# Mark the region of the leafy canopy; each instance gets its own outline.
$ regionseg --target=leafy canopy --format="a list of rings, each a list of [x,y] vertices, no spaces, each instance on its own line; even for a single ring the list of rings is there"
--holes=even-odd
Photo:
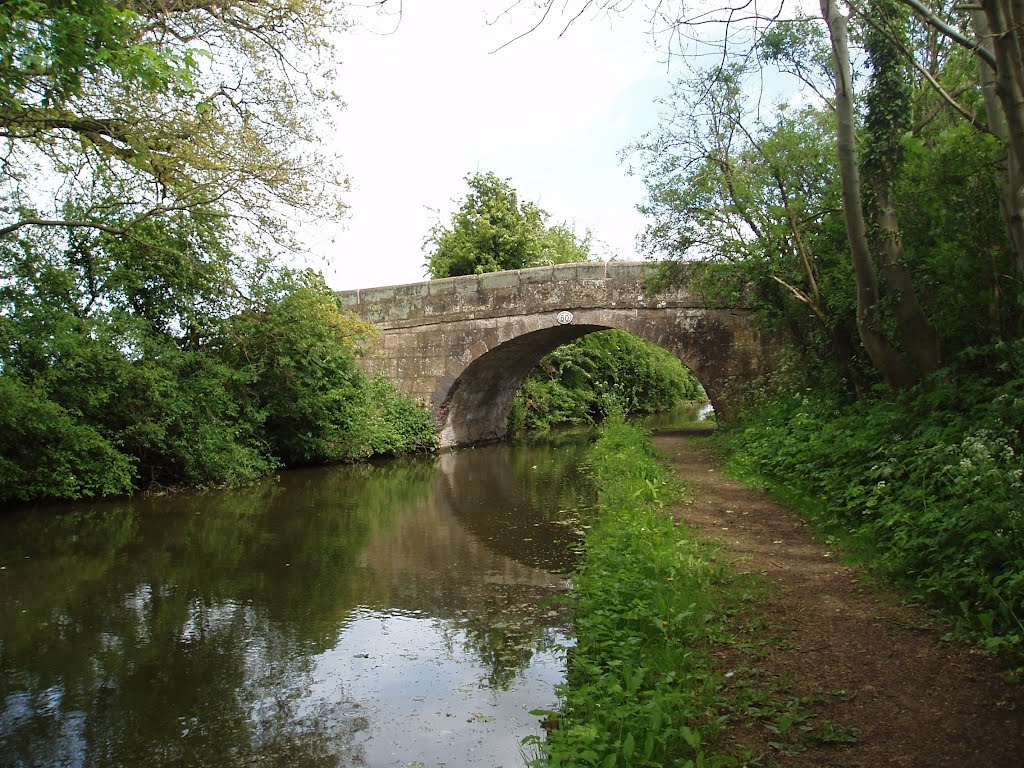
[[[589,232],[580,237],[566,224],[548,225],[549,214],[535,204],[519,201],[519,196],[508,180],[487,172],[466,176],[469,192],[447,227],[436,223],[425,242],[427,272],[432,279],[555,264],[587,261],[591,237]]]
[[[91,229],[145,240],[144,222],[182,212],[225,217],[235,228],[278,243],[288,241],[289,223],[301,211],[321,217],[341,213],[337,195],[343,186],[321,141],[326,103],[336,99],[329,87],[333,65],[328,38],[345,25],[333,0],[265,0],[210,3],[186,0],[174,3],[14,0],[0,10],[0,141],[6,162],[0,168],[0,237],[40,226]]]

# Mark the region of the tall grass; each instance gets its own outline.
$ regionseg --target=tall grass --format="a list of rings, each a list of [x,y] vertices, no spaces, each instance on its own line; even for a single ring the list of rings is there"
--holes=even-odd
[[[731,759],[711,756],[707,744],[722,725],[716,713],[716,694],[720,681],[711,668],[709,646],[723,637],[726,618],[735,602],[726,569],[715,561],[712,545],[695,541],[667,514],[666,505],[680,497],[680,487],[673,482],[644,431],[614,418],[604,426],[589,458],[600,489],[600,517],[587,536],[584,561],[574,579],[574,611],[577,642],[569,654],[567,680],[560,690],[563,703],[558,713],[548,713],[550,726],[546,741],[532,740],[532,747],[540,753],[530,766],[717,766],[735,764]]]

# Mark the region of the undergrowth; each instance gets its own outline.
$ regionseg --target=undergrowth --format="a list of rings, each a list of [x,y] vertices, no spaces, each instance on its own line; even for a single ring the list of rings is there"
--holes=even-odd
[[[958,635],[976,640],[992,651],[1003,653],[1019,668],[1024,653],[1024,465],[1024,345],[1005,345],[961,359],[957,366],[899,399],[875,399],[850,403],[816,392],[772,398],[760,403],[754,414],[724,438],[732,472],[785,487],[787,499],[831,536],[855,547],[860,557],[921,596],[951,619]]]
[[[574,615],[577,644],[569,652],[567,681],[559,690],[563,702],[559,712],[546,712],[549,727],[546,740],[530,736],[525,747],[538,754],[530,766],[724,766],[737,764],[733,758],[713,754],[708,745],[724,723],[718,698],[722,680],[712,669],[710,646],[725,639],[727,620],[738,600],[725,566],[715,562],[713,544],[693,540],[666,512],[666,504],[680,498],[680,487],[672,480],[644,431],[614,418],[604,426],[589,458],[599,487],[600,517],[586,537],[584,561],[574,579]]]

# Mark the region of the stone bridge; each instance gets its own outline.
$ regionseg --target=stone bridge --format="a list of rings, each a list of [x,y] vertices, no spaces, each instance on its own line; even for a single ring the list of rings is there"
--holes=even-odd
[[[496,440],[505,435],[507,418],[515,393],[533,366],[548,352],[584,334],[611,328],[621,329],[650,340],[676,354],[704,386],[720,419],[728,417],[730,395],[738,384],[766,371],[776,343],[757,328],[750,309],[711,307],[690,289],[686,276],[673,288],[655,294],[646,286],[656,267],[647,263],[590,262],[475,275],[339,293],[343,306],[383,330],[380,338],[360,362],[369,373],[382,372],[402,392],[427,404],[432,409],[442,448]]]

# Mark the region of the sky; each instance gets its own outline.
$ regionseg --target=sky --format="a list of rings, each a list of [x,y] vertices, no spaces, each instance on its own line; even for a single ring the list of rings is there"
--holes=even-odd
[[[641,179],[629,176],[619,152],[658,123],[657,97],[668,94],[671,80],[662,55],[655,48],[642,15],[582,17],[560,36],[568,17],[552,15],[541,28],[493,53],[539,19],[529,3],[498,19],[504,6],[490,0],[407,0],[400,18],[365,10],[352,12],[357,25],[338,41],[339,70],[336,87],[348,106],[339,114],[334,142],[353,186],[346,196],[350,214],[342,225],[315,227],[306,233],[313,264],[336,290],[409,283],[425,279],[423,242],[435,222],[447,223],[467,190],[466,175],[489,171],[508,179],[521,196],[547,210],[553,223],[567,222],[579,232],[593,231],[596,257],[629,260],[640,258],[634,242],[645,223],[636,208],[646,194]]]

